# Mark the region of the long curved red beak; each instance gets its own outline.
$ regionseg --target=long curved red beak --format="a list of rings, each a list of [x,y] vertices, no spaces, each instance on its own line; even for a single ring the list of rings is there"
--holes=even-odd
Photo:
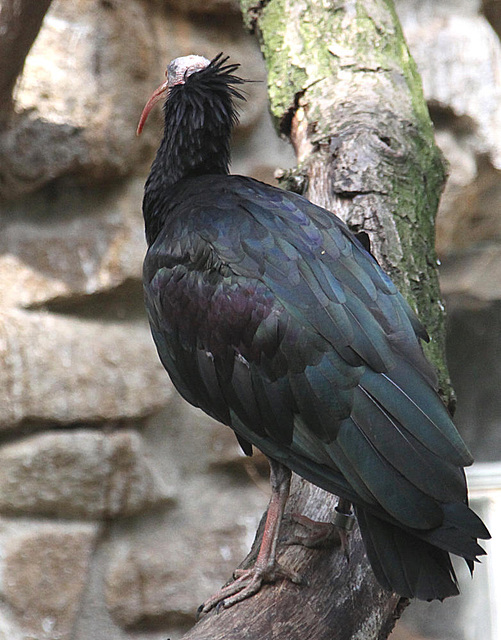
[[[158,87],[153,93],[146,104],[143,110],[137,127],[136,134],[138,136],[140,135],[143,129],[145,123],[149,114],[156,103],[162,99],[169,88],[167,79],[163,84]]]

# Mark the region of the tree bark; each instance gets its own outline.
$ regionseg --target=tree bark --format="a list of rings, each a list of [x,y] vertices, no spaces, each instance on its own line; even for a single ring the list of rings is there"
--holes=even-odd
[[[241,0],[245,22],[258,35],[267,67],[271,110],[281,133],[289,137],[296,152],[299,167],[283,175],[282,187],[305,194],[309,199],[341,216],[355,231],[365,231],[370,237],[372,253],[396,282],[433,336],[426,350],[439,373],[440,386],[445,399],[452,400],[444,358],[443,307],[440,301],[434,246],[434,220],[445,177],[443,159],[434,142],[432,126],[422,92],[420,78],[408,50],[391,0],[271,0],[267,2]],[[347,640],[351,638],[382,640],[388,636],[407,601],[379,587],[368,564],[358,527],[350,534],[345,556],[339,546],[311,550],[300,546],[282,546],[278,561],[305,577],[305,584],[299,586],[285,581],[264,587],[257,595],[227,610],[210,613],[185,636],[185,640],[256,638],[286,638],[290,640]],[[336,498],[296,477],[286,512],[303,514],[315,520],[328,521],[336,504]],[[281,534],[289,538],[297,525],[285,521]],[[259,530],[251,553],[244,566],[250,561],[260,540]]]
[[[23,68],[25,59],[39,31],[46,12],[51,4],[51,0],[3,0],[0,9],[0,123],[5,121],[12,107],[12,93],[17,79]]]
[[[444,316],[439,291],[434,241],[434,220],[445,178],[444,160],[434,141],[433,129],[422,91],[421,80],[407,46],[391,0],[331,0],[327,3],[310,0],[272,0],[259,9],[249,6],[252,0],[242,0],[248,25],[258,33],[267,67],[271,111],[281,132],[290,138],[297,155],[298,168],[283,177],[282,186],[304,194],[311,200],[341,216],[355,231],[366,231],[371,238],[371,251],[417,311],[433,339],[424,348],[438,371],[442,392],[448,396],[451,392],[444,356]]]

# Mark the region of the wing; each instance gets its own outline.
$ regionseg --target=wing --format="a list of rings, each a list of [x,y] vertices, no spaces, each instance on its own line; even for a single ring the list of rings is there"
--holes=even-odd
[[[187,400],[234,429],[240,437],[318,485],[405,526],[424,530],[439,526],[444,518],[439,503],[466,501],[463,467],[472,460],[434,389],[435,377],[421,350],[418,338],[427,336],[412,311],[373,258],[335,216],[297,196],[248,179],[227,176],[220,183],[212,176],[210,194],[201,201],[189,187],[175,198],[176,214],[149,250],[145,263],[145,294],[153,334],[161,359],[177,388]]]

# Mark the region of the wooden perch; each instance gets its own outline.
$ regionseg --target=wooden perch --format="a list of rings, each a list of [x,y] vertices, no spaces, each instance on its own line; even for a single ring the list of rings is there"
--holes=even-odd
[[[433,132],[417,71],[407,47],[391,0],[352,0],[324,3],[313,0],[272,0],[268,2],[241,1],[246,24],[259,36],[268,71],[271,111],[282,134],[289,136],[297,155],[299,167],[283,176],[283,187],[300,192],[343,218],[356,231],[364,231],[370,236],[371,250],[419,314],[433,338],[427,353],[439,372],[443,392],[450,394],[443,354],[443,317],[439,294],[434,247],[434,219],[445,176],[441,155],[434,143]],[[345,555],[338,545],[317,549],[283,545],[278,560],[304,577],[303,586],[284,581],[264,587],[257,595],[229,609],[208,614],[183,638],[191,640],[286,638],[290,640],[347,640],[354,637],[366,640],[386,639],[406,602],[382,589],[376,582],[366,558],[358,527],[350,535]],[[303,514],[313,519],[328,521],[332,516],[337,498],[295,477],[287,512]],[[292,520],[283,524],[282,534],[286,539],[298,532]],[[250,559],[260,540],[259,531]]]
[[[302,576],[304,583],[299,586],[286,581],[264,586],[258,594],[228,609],[209,613],[182,640],[284,639],[289,640],[349,640],[357,633],[365,640],[385,640],[408,601],[385,591],[378,585],[369,566],[358,527],[349,534],[346,555],[337,544],[313,550],[299,545],[289,546],[284,544],[279,547],[278,561]],[[316,520],[330,521],[338,499],[295,476],[286,514],[303,514]],[[282,526],[283,537],[301,536],[300,526],[287,519]],[[251,552],[242,566],[246,566],[257,552],[261,538],[259,530]]]

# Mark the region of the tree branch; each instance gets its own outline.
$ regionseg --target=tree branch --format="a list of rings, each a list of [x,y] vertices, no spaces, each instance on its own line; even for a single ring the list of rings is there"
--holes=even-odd
[[[39,31],[45,15],[52,1],[50,0],[3,0],[0,9],[0,120],[4,120],[12,108],[12,93],[17,79],[23,68],[25,59]]]
[[[356,231],[364,230],[370,235],[372,251],[422,317],[434,338],[427,353],[439,371],[442,389],[450,394],[443,354],[443,324],[434,251],[434,218],[445,176],[442,158],[434,142],[432,128],[415,65],[409,53],[391,0],[354,0],[323,3],[313,0],[241,0],[246,24],[258,34],[267,66],[271,109],[280,131],[290,137],[298,158],[298,168],[284,175],[283,187],[306,194],[310,199],[343,217]],[[376,582],[366,558],[358,528],[349,535],[347,559],[339,547],[308,549],[298,546],[281,547],[279,561],[305,577],[307,583],[299,586],[286,582],[264,587],[257,595],[229,609],[210,613],[184,637],[188,640],[286,637],[291,640],[347,640],[356,636],[369,640],[386,639],[406,603],[396,595],[384,591]],[[332,516],[337,498],[295,477],[287,511],[326,521]],[[294,535],[294,523],[283,523],[282,536]],[[252,559],[260,539],[259,531],[251,553],[244,565]]]
[[[427,348],[427,355],[438,370],[443,393],[451,394],[444,356],[444,319],[439,290],[434,247],[434,220],[445,178],[444,161],[434,141],[433,130],[422,92],[421,81],[407,47],[391,0],[333,1],[328,8],[312,0],[270,0],[259,13],[248,7],[249,22],[259,34],[267,66],[271,111],[281,131],[290,137],[298,158],[298,168],[284,177],[283,187],[306,194],[308,198],[334,212],[356,230],[364,230],[369,234],[373,253],[423,319],[433,340]],[[242,0],[246,5],[253,0]]]
[[[223,640],[283,638],[290,640],[349,640],[357,633],[366,640],[386,640],[407,601],[385,591],[377,583],[368,564],[358,526],[349,535],[345,556],[338,544],[327,548],[311,549],[301,546],[279,546],[278,562],[302,576],[304,583],[298,586],[287,581],[265,586],[254,596],[228,609],[209,613],[182,640]],[[338,499],[294,475],[293,486],[286,513],[291,514],[301,513],[317,520],[329,521]],[[258,550],[262,532],[260,526],[250,554],[242,564],[242,569],[252,562]],[[282,536],[294,537],[297,525],[286,519],[282,524]]]

